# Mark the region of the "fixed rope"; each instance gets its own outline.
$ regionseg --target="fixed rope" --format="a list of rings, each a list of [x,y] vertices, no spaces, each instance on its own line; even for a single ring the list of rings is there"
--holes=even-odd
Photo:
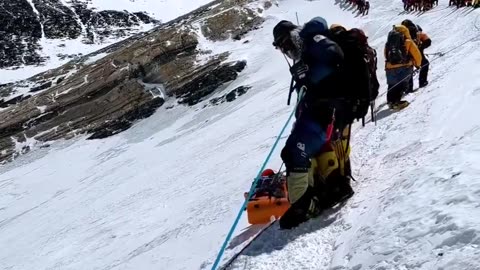
[[[282,135],[286,129],[293,116],[294,116],[298,106],[303,97],[304,91],[307,88],[302,87],[299,93],[297,102],[292,112],[284,125],[281,130],[271,149],[258,172],[256,177],[253,182],[249,192],[248,196],[245,200],[240,208],[236,217],[222,245],[220,249],[213,265],[211,269],[216,270],[219,266],[221,259],[232,236],[239,222],[245,208],[248,202],[252,196],[254,191],[254,188],[257,184],[260,178],[261,174],[265,168],[271,157],[279,142]]]

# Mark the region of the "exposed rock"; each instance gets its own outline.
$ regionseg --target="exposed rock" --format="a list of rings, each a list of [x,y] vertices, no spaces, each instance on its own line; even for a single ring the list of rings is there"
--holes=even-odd
[[[7,97],[12,94],[14,85],[14,83],[8,83],[6,84],[0,84],[0,97]]]
[[[270,1],[265,1],[263,7],[265,8],[263,9],[268,9],[272,7],[272,2]]]
[[[57,54],[57,57],[61,60],[68,59],[66,58],[73,59],[77,59],[79,58],[84,54],[80,53],[78,54]]]
[[[10,137],[4,137],[0,138],[0,164],[4,161],[14,158],[16,154],[15,144]]]
[[[43,30],[46,38],[52,39],[63,38],[67,38],[74,39],[80,36],[82,29],[80,23],[76,19],[76,14],[70,9],[64,5],[58,0],[33,0],[33,3],[36,9],[39,13],[40,21],[43,26]]]
[[[240,59],[236,61],[230,60],[228,51],[217,55],[202,51],[198,47],[197,31],[196,26],[198,21],[206,21],[211,17],[233,8],[239,10],[239,14],[251,14],[237,22],[247,28],[241,29],[229,24],[215,28],[219,33],[211,33],[210,38],[214,38],[226,32],[233,34],[243,33],[258,26],[262,20],[252,11],[243,6],[232,6],[234,1],[215,1],[177,20],[170,22],[150,31],[125,40],[96,52],[71,61],[63,66],[35,76],[21,83],[0,86],[0,95],[6,97],[21,90],[22,95],[17,94],[16,104],[0,110],[0,161],[11,158],[20,153],[29,151],[31,141],[42,143],[62,138],[68,139],[80,134],[91,134],[89,139],[98,139],[114,135],[130,127],[135,121],[149,116],[169,98],[177,98],[179,104],[188,105],[196,104],[218,90],[226,83],[236,79],[247,63]],[[231,101],[245,92],[248,88],[244,87],[236,89],[222,97],[222,102]]]
[[[220,65],[216,61],[212,61],[210,64],[205,66],[201,69],[196,71],[195,78],[180,88],[176,94],[180,95],[179,104],[185,103],[191,106],[196,104],[204,98],[212,93],[222,84],[229,81],[235,80],[239,72],[243,70],[246,65],[246,61],[232,62]]]
[[[252,30],[263,22],[264,19],[256,15],[254,11],[248,8],[238,8],[234,7],[211,17],[207,18],[202,25],[202,32],[204,36],[213,41],[220,41],[232,38],[239,41],[243,35]]]
[[[150,116],[154,113],[156,109],[164,104],[164,98],[157,97],[148,102],[129,111],[122,116],[118,118],[111,121],[108,121],[101,125],[97,128],[91,130],[90,133],[94,133],[88,139],[100,139],[108,137],[114,135],[131,127],[134,121],[146,118]]]
[[[231,102],[235,100],[240,96],[241,96],[247,92],[251,87],[249,86],[240,86],[231,91],[227,94],[223,95],[223,96],[211,99],[210,102],[211,105],[217,105],[226,102]]]
[[[3,100],[5,99],[0,100],[0,108],[6,108],[11,105],[16,104],[29,98],[31,96],[29,95],[25,95],[27,96],[21,95],[20,95],[8,100]]]
[[[159,23],[159,21],[154,19],[147,14],[148,13],[142,12],[134,12],[133,15],[134,15],[142,22],[146,24],[155,23]]]
[[[241,96],[247,92],[251,87],[249,86],[241,86],[237,88],[228,93],[225,97],[225,99],[227,102],[231,102],[233,101],[240,96]]]
[[[44,83],[39,86],[31,88],[30,92],[36,92],[44,90],[52,86],[52,82],[51,81],[47,81],[49,82]]]
[[[76,39],[81,37],[86,44],[104,42],[107,38],[116,37],[122,37],[133,34],[136,30],[132,28],[142,24],[159,23],[158,21],[141,12],[131,13],[127,11],[97,11],[87,8],[87,4],[82,0],[63,1],[59,0],[19,0],[11,1],[5,0],[0,3],[0,16],[1,20],[0,27],[0,68],[13,67],[23,65],[35,65],[40,64],[46,60],[48,56],[43,56],[39,42],[41,38],[54,39]]]
[[[29,65],[37,64],[44,60],[37,52],[40,48],[38,41],[42,36],[42,27],[39,20],[32,7],[27,0],[17,0],[13,1],[2,1],[0,11],[0,16],[1,20],[0,27],[0,68],[2,68],[24,64]]]

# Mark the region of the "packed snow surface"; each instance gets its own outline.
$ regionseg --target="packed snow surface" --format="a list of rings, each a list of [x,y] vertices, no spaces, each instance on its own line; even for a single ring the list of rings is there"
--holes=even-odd
[[[201,46],[232,51],[231,59],[246,59],[248,64],[237,80],[227,86],[220,95],[241,85],[250,85],[253,89],[233,102],[204,108],[202,103],[194,107],[176,106],[166,109],[176,101],[170,100],[157,113],[126,131],[108,139],[89,141],[82,139],[52,143],[51,147],[36,150],[0,168],[0,247],[0,269],[209,269],[243,201],[243,192],[247,190],[293,107],[286,104],[289,81],[288,67],[282,55],[271,47],[271,29],[281,19],[295,20],[295,11],[302,23],[316,15],[324,16],[328,22],[363,28],[380,55],[378,75],[383,87],[376,104],[385,103],[385,81],[382,52],[386,36],[392,25],[410,17],[429,34],[434,43],[427,53],[448,52],[443,57],[433,56],[428,86],[405,98],[413,103],[403,111],[392,114],[383,106],[379,108],[377,124],[355,125],[352,142],[355,195],[344,205],[291,231],[279,231],[275,225],[258,239],[233,265],[232,269],[480,269],[480,120],[477,116],[480,102],[480,66],[479,10],[449,8],[446,1],[423,15],[403,13],[401,1],[371,0],[370,15],[355,18],[351,11],[332,1],[312,1],[284,0],[267,11],[265,24],[261,29],[247,34],[248,43],[235,42],[211,43],[205,41]],[[237,238],[250,230],[244,216],[235,234]],[[277,169],[281,164],[279,146],[268,166]],[[230,249],[225,252],[225,261],[234,253]],[[282,135],[280,147],[284,143],[287,134]]]

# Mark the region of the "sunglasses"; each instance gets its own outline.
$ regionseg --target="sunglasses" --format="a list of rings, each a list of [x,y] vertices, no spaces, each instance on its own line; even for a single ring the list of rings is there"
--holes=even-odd
[[[287,40],[288,42],[289,37],[287,36],[282,36],[278,38],[272,42],[272,45],[277,49],[282,48],[285,44]]]
[[[288,36],[284,36],[284,37],[279,38],[273,42],[272,43],[276,50],[280,50],[282,53],[286,53],[291,50],[294,49],[293,44],[290,43],[292,43]]]

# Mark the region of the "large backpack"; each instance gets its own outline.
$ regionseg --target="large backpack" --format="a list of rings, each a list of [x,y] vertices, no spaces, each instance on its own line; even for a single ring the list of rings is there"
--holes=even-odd
[[[374,101],[378,95],[379,85],[376,74],[377,66],[377,62],[376,51],[368,45],[367,38],[362,30],[356,28],[348,30],[339,25],[329,29],[324,18],[316,17],[305,24],[301,34],[302,38],[307,39],[315,37],[317,35],[322,35],[339,45],[344,55],[343,65],[341,68],[341,83],[336,90],[341,99],[346,101],[346,111],[342,116],[346,118],[341,121],[344,124],[349,124],[355,120],[364,119],[369,110],[370,105],[374,106]]]
[[[350,101],[351,107],[351,112],[352,120],[357,120],[362,119],[364,124],[364,119],[371,105],[373,110],[374,102],[378,95],[379,83],[376,75],[377,65],[377,55],[376,50],[368,45],[367,38],[363,31],[357,28],[352,29],[340,31],[331,31],[330,38],[340,46],[344,53],[344,58],[343,75],[345,80],[344,91],[345,98]]]
[[[392,30],[389,32],[387,40],[385,47],[386,53],[386,61],[394,65],[407,63],[409,60],[407,52],[405,46],[405,38],[404,34],[397,30],[396,30],[395,25]]]

